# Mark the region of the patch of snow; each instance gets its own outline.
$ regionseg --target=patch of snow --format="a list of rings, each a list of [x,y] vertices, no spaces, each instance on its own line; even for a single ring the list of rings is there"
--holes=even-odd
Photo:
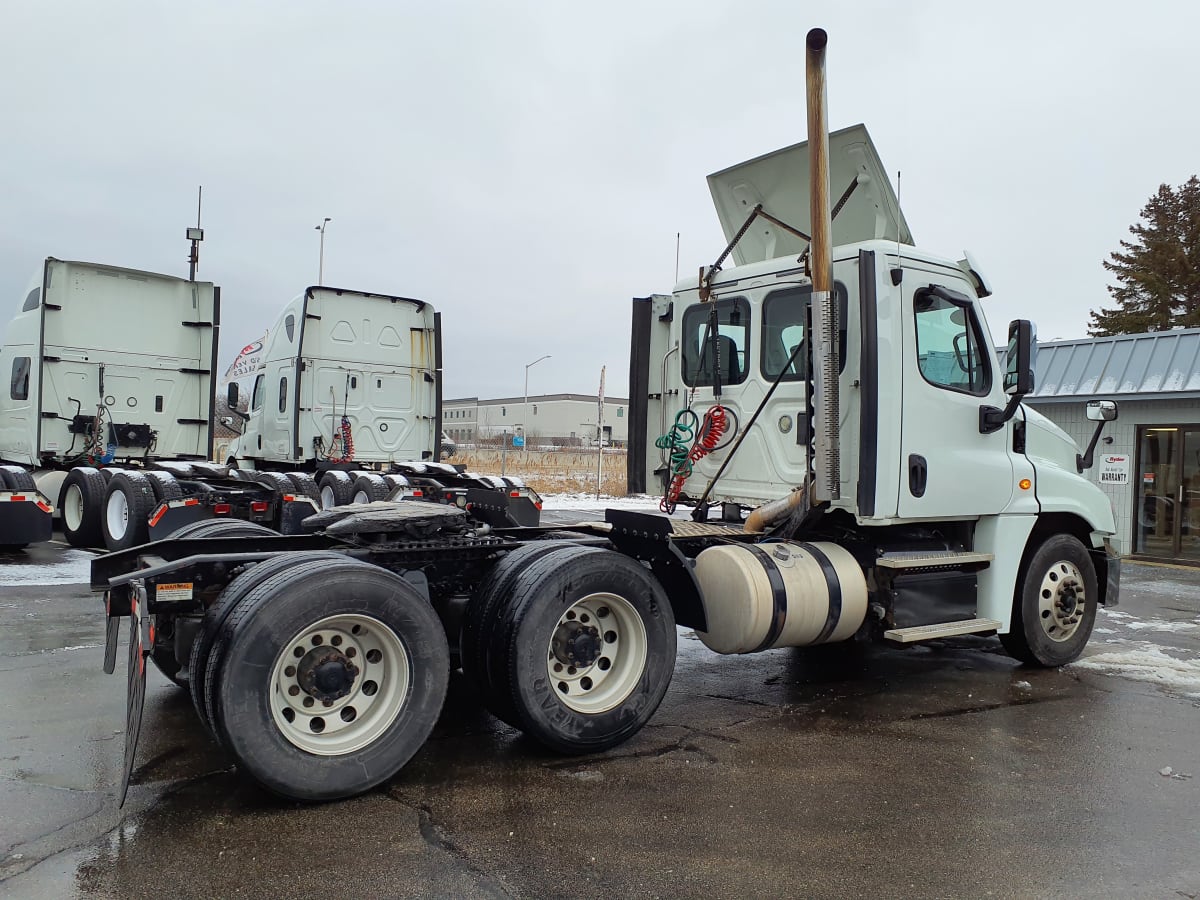
[[[635,495],[624,497],[613,497],[601,495],[598,500],[594,493],[575,493],[541,494],[544,510],[602,510],[610,508],[651,512],[658,512],[660,498],[647,495]]]
[[[90,565],[95,555],[84,551],[73,549],[63,550],[55,562],[38,564],[18,563],[0,563],[0,586],[31,586],[73,584],[87,584],[90,580]]]
[[[1115,630],[1097,627],[1093,629],[1093,633],[1100,634],[1116,634]]]
[[[1169,655],[1153,644],[1134,649],[1107,651],[1083,658],[1070,665],[1075,668],[1099,672],[1156,684],[1169,689],[1182,692],[1190,698],[1200,698],[1200,658],[1179,658]]]
[[[1183,631],[1188,631],[1200,627],[1195,622],[1174,621],[1159,619],[1149,619],[1145,620],[1136,620],[1121,624],[1128,629],[1140,631],[1151,631],[1167,633],[1177,633]]]

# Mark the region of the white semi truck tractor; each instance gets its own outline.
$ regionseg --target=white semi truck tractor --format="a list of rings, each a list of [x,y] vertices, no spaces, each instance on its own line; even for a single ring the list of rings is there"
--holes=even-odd
[[[442,398],[441,317],[428,302],[419,299],[313,285],[285,306],[268,335],[252,384],[247,413],[236,413],[243,421],[242,433],[227,449],[225,462],[237,470],[263,478],[289,479],[323,508],[404,498],[466,505],[468,490],[483,492],[475,502],[514,524],[537,525],[541,498],[518,478],[474,474],[443,461],[441,418]],[[203,506],[180,507],[158,533],[166,534],[192,516],[203,514]],[[228,387],[228,407],[239,409],[239,385],[232,381]]]
[[[978,266],[917,249],[865,128],[827,133],[824,106],[824,31],[808,34],[809,141],[716,173],[709,182],[730,246],[711,264],[667,294],[634,301],[632,334],[630,478],[633,488],[661,491],[664,512],[691,505],[693,519],[609,509],[604,521],[561,527],[495,527],[476,508],[405,503],[336,507],[311,518],[307,536],[172,539],[94,560],[91,585],[106,594],[109,620],[106,669],[114,670],[119,620],[131,617],[126,773],[133,770],[152,620],[188,622],[190,691],[202,720],[246,774],[282,796],[320,801],[362,792],[392,776],[421,747],[439,716],[453,659],[494,715],[560,753],[600,752],[632,737],[652,716],[673,677],[677,625],[689,626],[714,652],[744,654],[852,640],[909,643],[952,635],[996,635],[1010,654],[1028,665],[1058,666],[1078,658],[1088,640],[1099,604],[1117,603],[1120,561],[1112,550],[1113,516],[1106,497],[1082,475],[1114,403],[1100,401],[1088,411],[1100,424],[1084,451],[1020,400],[1033,386],[1034,330],[1027,320],[1010,324],[1005,359],[998,360],[984,314],[987,285]]]
[[[8,389],[0,392],[0,476],[5,482],[0,497],[26,496],[29,500],[0,504],[0,544],[18,546],[51,538],[52,511],[57,506],[67,540],[78,546],[116,546],[131,546],[154,498],[169,493],[172,476],[164,469],[148,480],[142,473],[156,463],[203,463],[211,454],[211,417],[219,312],[219,289],[212,284],[119,267],[48,258],[22,295],[0,347],[0,369],[11,377]]]

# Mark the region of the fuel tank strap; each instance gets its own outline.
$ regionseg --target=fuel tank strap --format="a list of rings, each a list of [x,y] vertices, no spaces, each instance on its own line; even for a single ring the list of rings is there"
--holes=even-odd
[[[827,640],[837,626],[842,610],[842,595],[840,583],[835,567],[827,555],[811,543],[804,542],[798,545],[809,553],[819,565],[826,580],[828,591],[828,611],[826,621],[818,637],[814,643],[821,643]]]
[[[786,590],[782,575],[770,555],[757,545],[744,545],[760,562],[767,576],[772,590],[773,600],[773,613],[770,627],[762,642],[750,652],[760,652],[771,647],[783,631],[787,615],[787,599]]]

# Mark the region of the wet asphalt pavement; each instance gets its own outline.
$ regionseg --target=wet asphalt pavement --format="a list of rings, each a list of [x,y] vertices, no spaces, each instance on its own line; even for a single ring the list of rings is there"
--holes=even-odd
[[[0,897],[707,897],[794,896],[1195,897],[1200,894],[1200,570],[1127,565],[1120,608],[1101,613],[1083,665],[1050,671],[1022,668],[1003,654],[996,639],[960,638],[907,648],[840,646],[729,658],[714,656],[684,629],[673,687],[651,724],[629,743],[596,757],[552,756],[483,711],[457,676],[434,738],[396,778],[368,796],[319,807],[280,802],[241,778],[199,725],[187,696],[152,670],[135,782],[124,810],[116,809],[124,735],[124,654],[115,677],[103,676],[101,601],[80,584],[37,584],[39,571],[67,581],[81,566],[75,551],[42,547],[26,557],[0,564]]]

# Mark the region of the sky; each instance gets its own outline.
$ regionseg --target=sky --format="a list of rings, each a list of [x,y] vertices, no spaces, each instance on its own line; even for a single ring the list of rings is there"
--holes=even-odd
[[[377,2],[123,2],[8,0],[0,13],[0,147],[0,307],[13,308],[47,255],[187,275],[186,227],[195,223],[197,185],[204,187],[199,273],[222,287],[221,369],[318,275],[319,224],[327,216],[323,278],[327,285],[422,298],[443,313],[445,397],[516,396],[551,392],[596,393],[603,365],[608,395],[627,394],[630,298],[672,290],[678,233],[681,274],[711,263],[725,246],[704,177],[730,165],[805,139],[804,36],[814,25],[826,28],[830,127],[866,123],[888,173],[901,172],[900,203],[918,245],[956,259],[969,248],[996,291],[984,304],[995,337],[1011,318],[1034,318],[1042,340],[1085,337],[1089,310],[1109,302],[1103,263],[1161,183],[1178,185],[1200,170],[1200,121],[1186,92],[1195,80],[1200,3],[1112,3],[818,2],[734,0],[402,4]]]

